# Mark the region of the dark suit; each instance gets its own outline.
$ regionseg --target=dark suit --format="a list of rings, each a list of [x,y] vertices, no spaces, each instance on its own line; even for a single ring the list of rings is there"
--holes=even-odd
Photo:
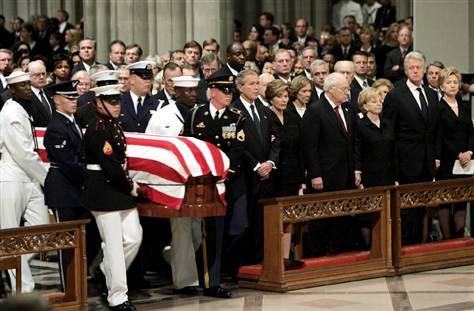
[[[146,96],[142,104],[142,108],[138,116],[136,113],[132,98],[129,91],[121,95],[120,101],[121,109],[121,113],[118,119],[119,123],[124,131],[131,132],[137,132],[144,133],[151,117],[151,111],[156,110],[158,104],[155,98],[151,96]]]
[[[316,89],[314,86],[313,86],[310,98],[308,104],[309,105],[311,105],[316,102],[320,100],[320,95],[319,97]],[[321,95],[323,94],[322,92]]]
[[[154,95],[154,97],[156,100],[158,104],[160,101],[164,101],[163,103],[160,107],[160,109],[170,104],[168,100],[168,98],[165,93],[165,91],[164,89]]]
[[[359,46],[354,42],[352,42],[349,49],[348,53],[345,56],[343,53],[343,49],[341,46],[337,46],[332,49],[331,52],[335,57],[336,59],[336,61],[345,60],[351,60],[354,53],[355,52],[359,50]]]
[[[385,77],[393,82],[395,82],[404,78],[405,78],[404,67],[404,59],[402,56],[400,48],[396,48],[387,53],[384,65],[384,77]],[[397,70],[393,71],[392,67],[396,65],[400,66]],[[406,52],[407,55],[413,49],[409,48]]]
[[[209,101],[207,97],[207,93],[208,85],[207,81],[205,79],[201,79],[198,84],[197,89],[197,102],[202,103],[208,103]]]
[[[118,70],[116,69],[115,68],[111,61],[109,60],[105,65],[108,69],[113,70]]]
[[[360,110],[358,104],[358,98],[361,91],[362,93],[363,88],[356,79],[355,77],[354,77],[350,86],[351,92],[351,106],[353,110],[357,113],[361,111]],[[372,85],[374,81],[370,79],[367,79],[368,85],[368,87]]]
[[[433,91],[426,87],[423,87],[425,92],[428,106],[428,118],[425,120],[415,98],[408,87],[406,82],[390,91],[385,98],[383,109],[383,116],[393,121],[396,136],[395,141],[395,156],[397,160],[396,174],[400,183],[411,183],[431,181],[435,175],[435,150],[436,136],[439,119],[439,112],[436,95]],[[422,225],[423,209],[410,209],[410,211],[402,211],[402,243],[407,244],[417,243],[421,241],[422,235]]]
[[[40,98],[38,98],[33,92],[31,102],[32,100],[32,109],[33,125],[36,127],[46,127],[51,119],[51,115],[55,110],[55,109],[52,98],[43,90],[44,94],[47,99],[50,106],[51,110],[50,112],[46,111],[46,110],[42,103]]]
[[[262,139],[259,137],[256,126],[251,116],[240,99],[232,103],[232,106],[236,108],[242,112],[246,121],[244,124],[245,140],[244,158],[243,163],[246,176],[247,192],[247,199],[249,226],[249,235],[253,249],[248,253],[250,262],[254,263],[259,262],[263,257],[263,208],[257,201],[262,198],[273,196],[272,172],[269,179],[261,181],[260,177],[254,169],[258,163],[263,163],[269,160],[274,162],[278,168],[280,148],[280,142],[276,131],[273,127],[272,118],[272,111],[266,107],[258,100],[255,101],[256,112],[259,117],[262,135]]]
[[[336,112],[324,95],[316,105],[311,105],[306,111],[302,121],[302,128],[303,154],[307,172],[309,192],[315,192],[311,185],[311,179],[321,177],[323,181],[323,191],[333,191],[354,188],[354,161],[355,117],[352,111],[346,107],[341,107],[347,126],[347,135],[339,125]],[[353,249],[353,241],[347,238],[353,234],[352,230],[353,224],[352,220],[347,218],[339,218],[326,220],[310,222],[305,250],[305,255],[312,256],[324,255],[328,252],[348,250]]]

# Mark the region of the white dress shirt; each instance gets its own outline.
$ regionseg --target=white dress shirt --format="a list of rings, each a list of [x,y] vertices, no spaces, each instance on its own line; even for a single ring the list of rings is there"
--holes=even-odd
[[[348,131],[348,129],[344,114],[342,110],[345,109],[341,106],[343,105],[339,105],[340,108],[337,111],[341,117],[343,121],[346,131]],[[326,95],[325,93],[325,98],[326,98],[333,109],[337,108],[336,107],[336,103],[335,105]]]
[[[417,91],[418,86],[414,85],[408,78],[406,84],[407,85],[410,91],[414,97],[417,103],[420,110],[420,111],[422,110],[421,105],[420,99],[419,98],[419,94],[418,89]],[[421,89],[427,105],[429,105],[425,91],[423,87],[423,84],[419,84],[421,85],[419,86]]]

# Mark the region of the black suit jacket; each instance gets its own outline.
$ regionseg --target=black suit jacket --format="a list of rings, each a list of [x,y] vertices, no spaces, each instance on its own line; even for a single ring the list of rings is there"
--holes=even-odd
[[[425,86],[424,88],[428,103],[428,120],[424,119],[420,109],[415,98],[408,87],[406,83],[395,88],[389,92],[385,98],[383,108],[383,116],[393,121],[395,133],[395,150],[398,163],[397,174],[402,183],[404,179],[415,180],[419,177],[425,176],[427,172],[433,178],[435,174],[435,148],[437,128],[439,123],[439,110],[435,93]]]
[[[322,177],[324,186],[323,191],[331,191],[351,188],[354,184],[354,157],[355,121],[354,116],[349,108],[343,107],[344,117],[346,121],[348,134],[346,136],[339,125],[336,113],[324,95],[316,105],[311,105],[304,114],[302,122],[302,129],[303,153],[307,172],[307,176],[310,180],[317,177]],[[309,183],[309,189],[311,189],[311,183]]]
[[[45,133],[44,144],[48,153],[48,157],[52,165],[49,169],[45,182],[45,202],[49,207],[56,208],[76,208],[82,206],[81,199],[82,188],[85,176],[85,155],[82,140],[82,134],[77,130],[72,122],[63,115],[55,111]]]
[[[121,112],[120,116],[118,120],[124,131],[129,132],[137,132],[144,133],[151,117],[151,111],[156,111],[157,107],[157,103],[156,99],[152,96],[146,96],[141,110],[139,115],[136,114],[132,99],[129,91],[129,92],[122,94],[120,101],[121,108]]]
[[[361,91],[362,93],[363,88],[362,87],[354,77],[350,86],[351,92],[351,105],[353,109],[357,112],[361,111],[360,110],[358,106],[358,98]],[[373,80],[369,79],[367,79],[367,82],[370,87],[374,82]]]
[[[353,53],[359,50],[359,48],[355,42],[352,42],[348,52],[346,56],[344,57],[343,53],[342,48],[341,46],[337,46],[332,49],[331,52],[335,57],[336,59],[336,61],[343,60],[351,60],[352,58]]]
[[[47,127],[48,124],[51,118],[51,116],[45,109],[42,103],[38,97],[33,93],[31,101],[32,101],[32,109],[33,125],[36,127]],[[51,113],[55,111],[55,108],[53,100],[46,91],[45,93],[44,93],[50,105],[51,109]]]
[[[437,149],[440,156],[440,166],[437,173],[438,177],[443,179],[448,178],[452,178],[452,170],[455,160],[457,160],[459,152],[474,151],[474,130],[473,125],[468,108],[465,104],[458,100],[458,116],[456,116],[452,109],[443,98],[439,101],[440,116],[439,135],[436,137],[438,138]]]
[[[320,95],[319,97],[316,89],[314,86],[313,86],[310,98],[308,104],[309,105],[311,105],[315,103],[320,100]],[[321,93],[321,97],[322,95],[322,94],[325,92]]]
[[[154,95],[154,97],[157,103],[159,103],[159,101],[164,101],[162,105],[161,104],[160,109],[170,104],[169,103],[169,102],[164,90],[164,89]]]
[[[255,101],[256,108],[259,116],[263,139],[263,143],[258,135],[256,125],[240,99],[232,103],[232,106],[241,111],[246,121],[244,123],[245,140],[244,153],[244,166],[247,173],[246,174],[249,179],[250,184],[247,184],[249,190],[254,194],[258,194],[260,191],[260,178],[254,170],[258,163],[263,163],[269,160],[273,161],[278,168],[280,148],[280,141],[276,131],[273,126],[272,119],[272,111],[266,107],[258,100]]]
[[[401,52],[400,48],[396,48],[387,53],[386,58],[384,64],[384,76],[393,82],[395,82],[404,78],[405,78],[404,67],[404,58],[402,58]],[[400,66],[396,71],[392,71],[392,67],[396,65]],[[406,53],[407,54],[412,51],[412,48],[409,48]]]

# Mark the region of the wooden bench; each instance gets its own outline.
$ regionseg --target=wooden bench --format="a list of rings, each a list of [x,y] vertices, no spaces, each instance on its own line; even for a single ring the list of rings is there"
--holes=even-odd
[[[67,268],[65,289],[64,292],[48,292],[43,295],[53,306],[53,310],[87,310],[87,268],[85,248],[85,226],[90,220],[80,220],[47,225],[34,226],[6,229],[0,230],[0,269],[8,269],[13,268],[14,257],[16,261],[15,264],[21,266],[20,256],[25,254],[60,250],[72,252],[72,255],[68,261],[63,263]],[[18,284],[21,284],[21,279],[17,277],[17,291],[20,294],[21,289]],[[21,267],[15,266],[15,268],[21,269]]]
[[[390,275],[394,273],[392,263],[390,206],[391,196],[391,187],[378,187],[360,191],[355,190],[331,192],[311,195],[287,197],[262,200],[264,207],[264,257],[262,265],[258,265],[241,267],[239,271],[239,285],[243,287],[283,292],[296,289],[336,283]],[[345,253],[338,255],[304,259],[305,265],[299,269],[285,271],[284,266],[283,243],[283,223],[293,223],[293,224],[332,217],[354,216],[369,213],[374,214],[376,219],[372,228],[372,241],[370,251]]]
[[[442,204],[472,201],[474,201],[474,178],[466,178],[424,183],[403,185],[392,189],[393,194],[392,197],[391,207],[393,223],[392,229],[393,243],[393,262],[397,274],[399,274],[451,267],[470,264],[474,264],[474,239],[470,237],[434,242],[424,243],[413,245],[402,246],[401,239],[401,221],[400,210],[405,209],[424,207],[426,210],[435,208]],[[427,229],[426,231],[426,220],[423,240],[426,241]]]

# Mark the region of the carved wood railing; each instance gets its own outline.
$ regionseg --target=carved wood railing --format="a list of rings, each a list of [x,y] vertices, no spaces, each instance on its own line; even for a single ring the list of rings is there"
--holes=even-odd
[[[401,210],[406,209],[419,208],[423,208],[427,211],[432,208],[444,204],[463,202],[474,201],[474,178],[464,178],[432,182],[402,185],[393,189],[391,207],[393,223],[392,229],[393,241],[393,262],[397,273],[411,272],[442,268],[474,263],[474,240],[469,238],[419,244],[414,246],[402,246],[401,231]],[[427,217],[425,217],[424,240],[426,243],[427,227]]]
[[[390,274],[392,270],[390,215],[390,187],[378,187],[360,191],[340,191],[301,196],[287,197],[262,200],[264,207],[264,256],[260,275],[253,279],[241,273],[239,284],[245,287],[282,291],[344,281],[361,279]],[[372,244],[367,260],[334,266],[311,267],[285,271],[284,267],[283,242],[283,223],[297,223],[333,217],[355,216],[369,213],[376,215],[375,224],[372,228]]]
[[[0,230],[0,259],[5,258],[14,258],[26,254],[59,250],[71,252],[72,256],[68,256],[69,259],[64,262],[66,269],[66,281],[64,293],[48,293],[44,296],[52,303],[54,310],[87,310],[87,268],[85,248],[85,226],[90,220],[78,220],[48,225],[44,225],[5,229]],[[17,279],[16,281],[21,283],[21,279]]]

